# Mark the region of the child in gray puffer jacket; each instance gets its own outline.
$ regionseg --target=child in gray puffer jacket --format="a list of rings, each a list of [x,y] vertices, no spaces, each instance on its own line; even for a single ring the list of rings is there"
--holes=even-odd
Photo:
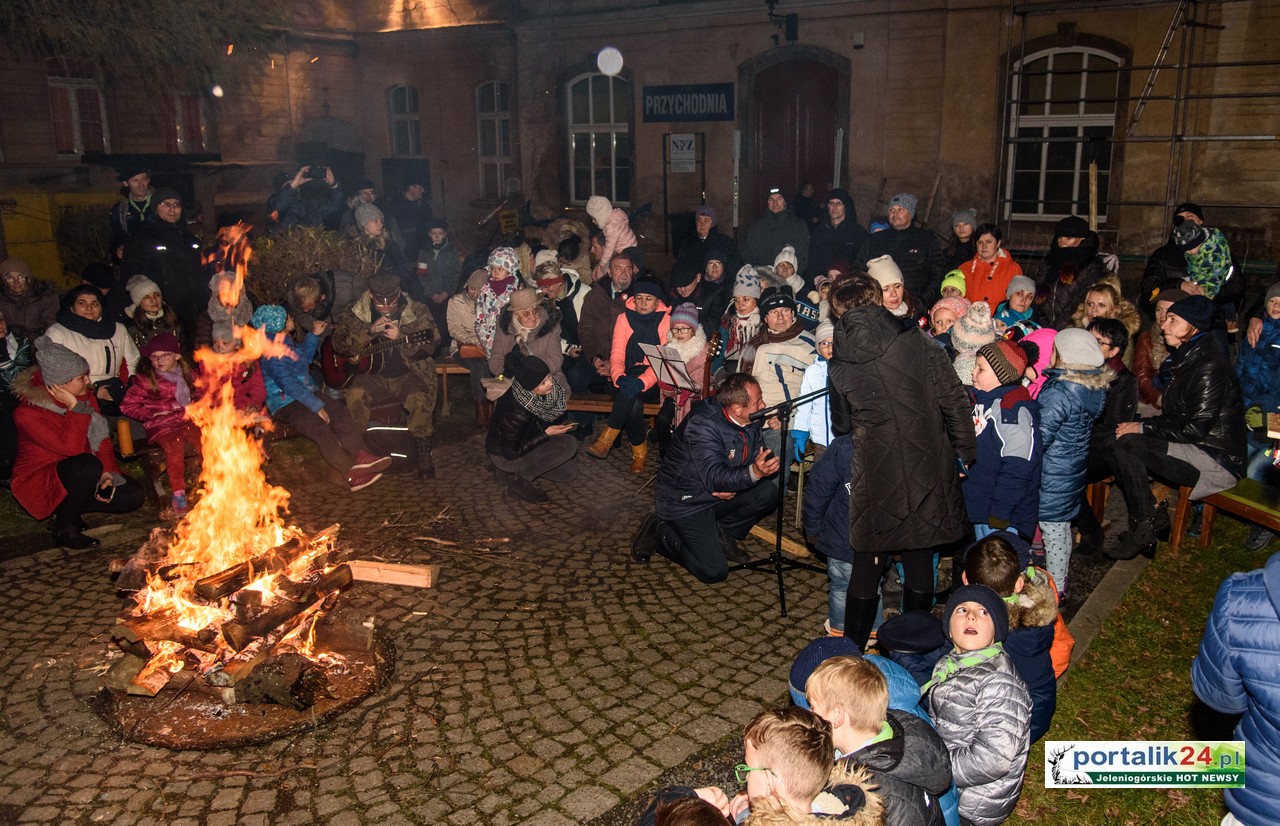
[[[959,811],[963,820],[976,826],[994,826],[1003,822],[1013,810],[1020,794],[1030,745],[1031,700],[1027,689],[1002,645],[1008,634],[1008,611],[1002,599],[990,588],[980,585],[966,585],[956,590],[946,605],[946,626],[954,649],[936,663],[931,681],[923,687],[928,693],[928,709],[950,755],[954,780],[959,792]]]

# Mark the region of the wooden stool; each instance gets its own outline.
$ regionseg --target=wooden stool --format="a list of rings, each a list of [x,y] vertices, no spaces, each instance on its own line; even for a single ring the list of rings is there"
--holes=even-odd
[[[448,375],[469,374],[469,370],[465,366],[450,362],[438,362],[436,366],[436,370],[441,401],[441,412],[443,416],[449,416]]]

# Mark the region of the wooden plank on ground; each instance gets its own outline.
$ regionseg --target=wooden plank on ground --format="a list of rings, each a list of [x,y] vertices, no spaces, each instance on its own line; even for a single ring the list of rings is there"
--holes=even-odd
[[[809,551],[806,546],[783,535],[781,545],[783,551],[798,557],[809,558],[813,556]],[[764,541],[772,547],[775,543],[777,533],[758,524],[751,529],[750,534]]]
[[[415,565],[377,562],[362,560],[352,560],[347,563],[351,569],[353,577],[356,581],[381,583],[421,588],[431,588],[438,579],[440,565]]]

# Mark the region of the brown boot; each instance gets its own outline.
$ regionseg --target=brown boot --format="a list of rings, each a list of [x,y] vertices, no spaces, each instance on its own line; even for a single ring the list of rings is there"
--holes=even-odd
[[[639,474],[644,472],[648,449],[648,445],[646,441],[638,445],[632,445],[632,463],[630,469],[631,474]]]
[[[606,458],[610,449],[620,434],[621,430],[606,426],[602,431],[597,440],[587,448],[587,452],[594,457],[600,459]]]

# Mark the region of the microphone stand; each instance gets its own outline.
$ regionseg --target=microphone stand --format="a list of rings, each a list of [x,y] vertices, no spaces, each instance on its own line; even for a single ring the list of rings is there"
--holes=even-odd
[[[780,466],[778,474],[778,485],[774,548],[769,557],[732,566],[729,570],[757,570],[772,571],[777,579],[781,617],[787,617],[785,590],[783,574],[784,570],[806,569],[826,574],[825,569],[812,564],[784,557],[782,551],[782,533],[784,521],[785,488],[782,483],[784,477]],[[790,463],[789,438],[789,423],[796,408],[800,405],[825,396],[829,393],[829,388],[824,388],[751,414],[750,421],[762,421],[773,416],[778,416],[781,430],[780,461]]]

